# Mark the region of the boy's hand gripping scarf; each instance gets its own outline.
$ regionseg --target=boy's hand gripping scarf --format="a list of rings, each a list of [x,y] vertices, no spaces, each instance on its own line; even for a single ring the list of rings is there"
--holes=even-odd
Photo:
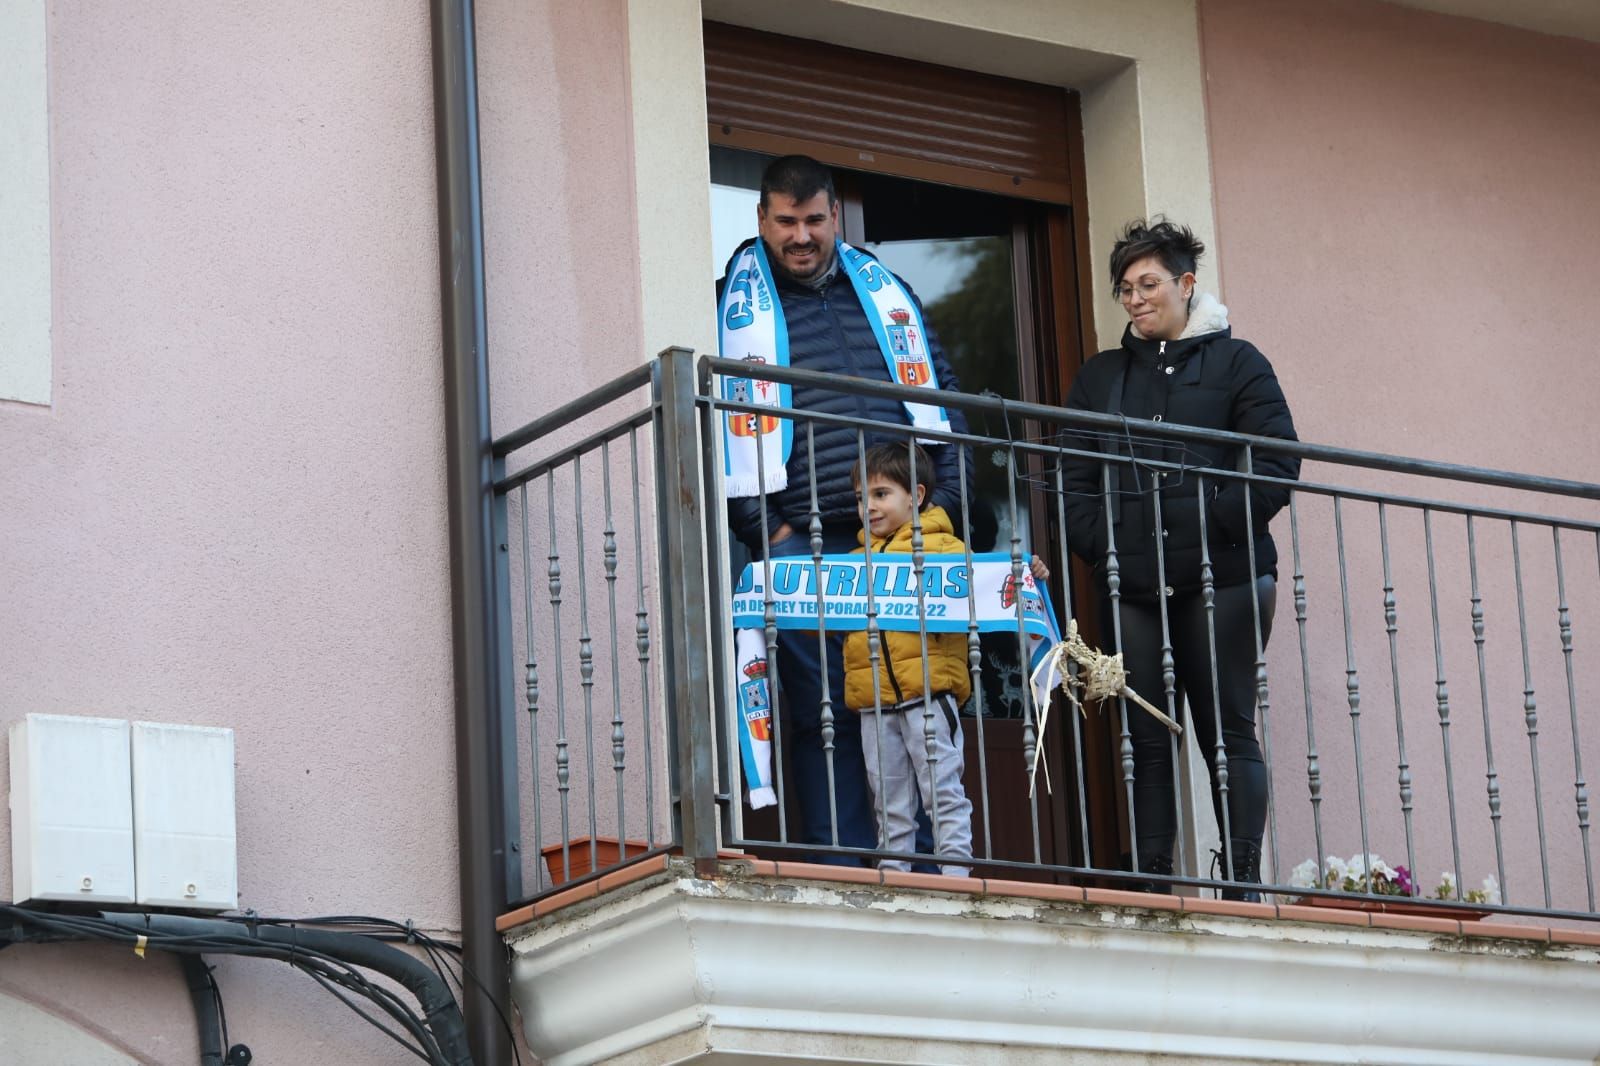
[[[938,393],[939,388],[920,310],[908,291],[873,256],[837,241],[836,255],[872,325],[892,382]],[[731,259],[719,311],[719,350],[724,358],[781,366],[789,366],[788,334],[763,241],[759,236]],[[723,416],[724,474],[729,499],[780,491],[787,486],[787,463],[791,452],[793,431],[789,420],[765,414],[731,410]],[[720,377],[719,394],[724,400],[776,409],[792,407],[789,385],[754,378]],[[942,405],[906,403],[911,423],[919,429],[949,432],[949,422]]]

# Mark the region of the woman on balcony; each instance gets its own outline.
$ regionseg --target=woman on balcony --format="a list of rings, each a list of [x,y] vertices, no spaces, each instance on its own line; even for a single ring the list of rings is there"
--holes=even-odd
[[[1213,804],[1223,841],[1223,879],[1259,884],[1268,777],[1256,735],[1256,614],[1263,648],[1274,616],[1277,553],[1267,523],[1288,502],[1289,488],[1269,482],[1205,476],[1206,470],[1244,470],[1242,448],[1222,442],[1159,440],[1147,432],[1074,430],[1064,433],[1066,485],[1069,547],[1094,565],[1100,589],[1102,642],[1122,651],[1132,687],[1160,707],[1171,690],[1175,710],[1186,693],[1191,726],[1211,773]],[[1233,337],[1225,307],[1209,294],[1197,294],[1195,268],[1205,248],[1188,228],[1159,218],[1129,223],[1111,252],[1113,291],[1130,318],[1120,347],[1099,353],[1079,370],[1066,407],[1150,421],[1296,440],[1292,417],[1273,370],[1255,346]],[[1134,759],[1134,865],[1140,872],[1171,875],[1176,827],[1174,744],[1165,726],[1130,703],[1128,712]],[[1249,459],[1254,475],[1283,480],[1298,478],[1299,458],[1256,448]],[[1231,889],[1225,898],[1260,899],[1253,889]],[[1131,457],[1135,462],[1107,462],[1084,452]],[[1172,675],[1162,670],[1168,645]]]

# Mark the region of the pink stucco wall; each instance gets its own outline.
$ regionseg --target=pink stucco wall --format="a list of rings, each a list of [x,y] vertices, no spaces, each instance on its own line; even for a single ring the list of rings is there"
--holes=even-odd
[[[1580,340],[1590,325],[1593,280],[1600,265],[1600,212],[1594,205],[1593,176],[1600,168],[1598,45],[1363,0],[1334,5],[1306,0],[1202,0],[1200,7],[1219,239],[1224,255],[1226,303],[1271,356],[1297,402],[1298,421],[1307,438],[1360,448],[1380,440],[1397,453],[1587,479],[1600,434],[1587,415],[1600,383],[1600,366]]]
[[[49,10],[55,388],[52,408],[0,403],[0,677],[0,729],[28,712],[79,713],[231,726],[237,733],[240,905],[280,915],[373,913],[448,932],[458,929],[452,698],[431,72],[427,9],[381,3],[119,7],[59,0]],[[479,4],[495,426],[530,418],[637,358],[639,332],[631,217],[623,5]],[[192,1018],[176,968],[88,948],[5,953],[3,980],[97,1022],[144,1062],[191,1061]],[[397,1049],[305,979],[248,959],[222,963],[230,1026],[265,1062],[392,1062]],[[604,286],[577,287],[571,265],[579,257],[616,265]],[[11,898],[9,827],[0,828],[0,898]]]
[[[1201,0],[1200,14],[1223,286],[1237,334],[1253,340],[1274,360],[1305,440],[1593,482],[1600,435],[1591,415],[1600,370],[1587,345],[1600,245],[1593,176],[1599,172],[1600,46],[1365,0]],[[1509,874],[1523,903],[1538,903],[1540,873],[1512,545],[1505,523],[1480,523],[1477,534],[1486,625],[1486,695],[1480,691],[1470,624],[1470,585],[1464,521],[1445,515],[1435,521],[1440,613],[1466,880],[1472,884],[1494,864],[1486,790],[1485,707],[1503,793]],[[1422,871],[1428,879],[1451,862],[1424,532],[1416,512],[1390,511],[1392,583],[1398,604],[1399,722],[1406,730]],[[1576,829],[1572,717],[1559,639],[1551,532],[1524,525],[1519,535],[1549,854],[1557,904],[1583,908],[1583,858]],[[1306,496],[1302,524],[1307,575],[1310,688],[1324,790],[1325,852],[1361,850],[1353,796],[1355,764],[1335,532],[1329,503]],[[1371,843],[1391,862],[1404,857],[1393,670],[1384,626],[1382,556],[1377,514],[1370,504],[1343,507]],[[1272,651],[1276,799],[1288,866],[1311,854],[1305,696],[1289,582],[1290,527],[1277,522],[1285,579]],[[1565,535],[1566,595],[1577,637],[1573,672],[1585,768],[1600,767],[1600,730],[1582,711],[1600,691],[1595,635],[1600,609],[1593,535]],[[1595,519],[1595,505],[1431,484],[1312,464],[1307,477]]]
[[[479,48],[493,421],[501,434],[644,363],[635,225],[626,5],[618,0],[601,4],[533,4],[502,0],[480,9]],[[640,587],[634,525],[640,523],[652,664],[660,657],[659,619],[654,617],[653,457],[647,431],[560,465],[552,479],[536,478],[510,500],[511,608],[518,702],[524,889],[530,894],[548,887],[538,849],[593,834],[664,840],[666,803],[644,795],[645,729],[652,728],[653,785],[663,783],[660,713],[644,699],[634,632]],[[508,457],[512,472],[644,408],[649,396],[640,391]],[[534,624],[533,658],[541,692],[535,749],[524,681],[528,597]],[[615,586],[607,594],[604,555],[608,475],[616,555]],[[622,719],[623,798],[619,804],[612,746],[613,717]],[[567,742],[566,836],[556,761],[560,743]],[[548,575],[552,553],[563,578],[562,604],[552,604]],[[586,685],[580,664],[580,634],[589,638],[594,667]],[[522,563],[524,501],[529,515],[526,545],[533,567],[525,574]],[[646,811],[657,816],[654,829],[645,827]]]

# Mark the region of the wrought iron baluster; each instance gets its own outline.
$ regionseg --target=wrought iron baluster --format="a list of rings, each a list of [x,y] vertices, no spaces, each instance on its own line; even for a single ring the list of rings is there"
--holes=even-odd
[[[1383,573],[1383,610],[1391,662],[1391,672],[1397,737],[1398,765],[1397,781],[1407,847],[1407,868],[1412,871],[1417,870],[1413,831],[1413,783],[1406,750],[1398,650],[1398,610],[1392,574],[1386,504],[1380,500],[1377,508],[1378,512]]]
[[[1363,774],[1363,755],[1360,737],[1360,685],[1355,659],[1352,624],[1348,587],[1347,564],[1342,517],[1342,498],[1338,495],[1333,496],[1338,561],[1341,589],[1343,623],[1346,657],[1346,688],[1353,739],[1357,794],[1364,870],[1363,879],[1364,891],[1371,892],[1371,874],[1369,857],[1371,852]]]
[[[594,759],[593,701],[594,671],[592,642],[589,619],[584,542],[582,469],[582,455],[573,457],[574,518],[575,542],[577,549],[578,599],[580,631],[578,647],[580,680],[583,707],[586,755],[585,771],[587,803],[590,869],[599,869],[597,814]]]
[[[1248,573],[1252,591],[1250,597],[1255,648],[1254,666],[1256,685],[1257,719],[1260,723],[1263,757],[1267,770],[1265,777],[1268,825],[1268,860],[1271,866],[1273,881],[1280,881],[1276,806],[1274,798],[1272,746],[1271,742],[1269,680],[1264,649],[1270,634],[1263,624],[1259,583],[1256,566],[1255,535],[1253,515],[1253,481],[1246,481],[1244,495]],[[1247,445],[1243,448],[1242,457],[1245,474],[1254,476],[1253,448]]]
[[[1322,784],[1319,758],[1315,735],[1307,633],[1307,589],[1303,569],[1298,512],[1299,491],[1291,489],[1289,503],[1294,571],[1293,576],[1293,594],[1301,663],[1307,739],[1307,772],[1309,799],[1311,806],[1316,853],[1315,859],[1320,870],[1325,855],[1320,817],[1320,807],[1322,800]]]
[[[534,838],[535,893],[543,891],[545,874],[542,851],[544,844],[542,828],[540,767],[539,762],[539,682],[535,643],[533,608],[533,585],[530,542],[528,526],[527,485],[525,481],[518,489],[521,518],[520,537],[521,541],[525,635],[525,673],[524,682],[529,724]]]
[[[1486,762],[1487,798],[1495,841],[1497,866],[1503,899],[1509,899],[1509,885],[1506,879],[1501,823],[1502,803],[1498,778],[1494,763],[1487,679],[1485,641],[1486,624],[1479,584],[1476,550],[1474,515],[1466,515],[1466,525],[1471,583],[1471,618],[1477,659]]]
[[[807,419],[806,426],[810,507],[808,525],[809,542],[817,585],[819,661],[821,665],[821,693],[819,712],[824,735],[828,742],[824,748],[829,786],[830,807],[837,845],[837,817],[833,786],[835,772],[832,743],[836,722],[833,694],[831,690],[831,672],[828,666],[829,649],[824,609],[825,598],[821,575],[821,563],[823,552],[823,525],[821,521],[815,467],[814,422]]]
[[[866,508],[861,508],[862,535],[866,592],[866,626],[869,664],[873,690],[872,727],[874,731],[877,777],[880,784],[878,791],[878,843],[880,851],[887,849],[887,792],[883,756],[883,707],[882,703],[883,655],[882,633],[877,621],[878,614],[876,596],[873,590],[875,581],[874,547]],[[857,428],[856,439],[858,484],[864,494],[868,479],[864,430]]]
[[[1023,738],[1024,772],[1032,767],[1040,740],[1032,700],[1027,696],[1029,652],[1024,620],[1024,607],[1022,595],[1024,566],[1016,492],[1017,469],[1015,445],[1007,445],[1007,460],[1008,511],[1010,520],[1011,570],[1018,594],[1015,599],[1015,610],[1018,660],[1022,678]],[[1034,863],[1042,863],[1039,799],[1036,791],[1030,798],[1029,805]],[[1008,421],[1007,436],[1012,436]]]
[[[562,578],[555,504],[554,472],[547,479],[547,497],[549,550],[547,574],[552,623],[553,643],[557,656],[555,668],[557,695],[556,773],[560,810],[563,881],[571,879],[570,844],[570,767],[565,713],[564,674],[559,657],[562,644],[560,617],[562,597]]]
[[[941,812],[937,786],[939,757],[936,710],[934,704],[928,640],[926,605],[926,589],[924,585],[925,549],[921,512],[920,508],[912,510],[912,568],[916,591],[919,646],[921,658],[923,736],[929,786],[930,808],[928,812],[934,837],[934,853],[943,863],[944,845],[949,831]],[[914,491],[918,484],[917,449],[914,440],[908,440],[909,478]]]
[[[648,845],[654,847],[655,835],[651,706],[649,678],[650,672],[651,640],[648,611],[645,597],[642,528],[643,523],[640,488],[640,470],[637,445],[637,428],[629,428],[629,439],[633,521],[636,583],[635,642],[640,670],[640,716],[645,766],[646,839]]]
[[[1432,509],[1423,509],[1423,516],[1429,580],[1430,610],[1433,632],[1436,674],[1436,706],[1440,725],[1448,808],[1451,831],[1452,858],[1457,900],[1461,897],[1462,876],[1459,833],[1453,781],[1453,764],[1450,739],[1450,714],[1449,699],[1443,655],[1438,603],[1436,571],[1432,532]]]
[[[961,503],[964,553],[968,576],[968,607],[967,644],[969,671],[973,692],[977,746],[984,846],[983,858],[993,858],[986,752],[984,739],[985,725],[982,654],[976,604],[976,583],[972,578],[974,567],[971,539],[971,520],[966,461],[967,447],[955,446],[957,450],[959,495]]]
[[[1106,584],[1113,625],[1113,636],[1117,653],[1123,652],[1122,619],[1121,615],[1120,570],[1116,544],[1113,474],[1109,460],[1102,460],[1102,476],[1103,508],[1107,530]],[[1126,696],[1118,695],[1117,700],[1120,733],[1119,750],[1129,828],[1130,850],[1133,871],[1137,873],[1140,869],[1136,814],[1134,805],[1135,765]]]
[[[625,808],[625,782],[626,750],[619,675],[619,659],[617,643],[617,622],[616,589],[618,562],[618,547],[613,511],[610,444],[609,440],[602,445],[603,498],[604,504],[603,554],[607,593],[613,715],[611,721],[611,743],[617,807],[617,824],[620,858],[627,859],[627,839]]]
[[[771,534],[767,517],[768,505],[765,478],[759,475],[758,508],[760,517],[761,557],[763,576],[763,622],[769,689],[769,709],[773,742],[773,779],[776,793],[780,843],[788,843],[783,745],[779,716],[781,688],[778,665],[776,611],[773,593],[773,568],[771,552]],[[765,433],[756,433],[757,471],[765,471]],[[832,761],[828,761],[830,810],[832,806]],[[825,728],[826,746],[831,753],[831,729]],[[837,844],[837,814],[832,819],[835,829],[833,844]],[[814,465],[814,455],[807,460]]]
[[[1519,524],[1514,518],[1510,524],[1524,682],[1523,697],[1524,718],[1529,744],[1533,792],[1533,803],[1537,825],[1545,908],[1550,908],[1552,900],[1538,752],[1538,723],[1537,702],[1531,672],[1525,606],[1524,588],[1520,558]]]
[[[1581,743],[1573,665],[1573,631],[1566,593],[1560,532],[1560,526],[1552,526],[1558,593],[1558,623],[1566,675],[1573,742],[1576,811],[1580,838],[1583,850],[1588,907],[1592,913],[1595,909],[1595,892],[1589,838],[1589,815],[1587,789],[1581,762]]]
[[[1167,739],[1171,761],[1171,772],[1174,801],[1174,838],[1176,846],[1176,870],[1182,873],[1189,871],[1185,834],[1182,830],[1184,823],[1184,791],[1181,786],[1180,770],[1183,748],[1180,735],[1168,732]],[[1170,626],[1169,597],[1163,594],[1157,597],[1162,636],[1160,661],[1166,713],[1174,721],[1180,720],[1176,703],[1176,674]],[[1167,534],[1162,513],[1162,494],[1160,483],[1163,479],[1163,472],[1156,472],[1157,485],[1151,495],[1153,510],[1158,585],[1163,591],[1168,586],[1165,562],[1165,538]]]
[[[1219,798],[1219,807],[1222,823],[1219,827],[1221,848],[1223,853],[1225,880],[1238,881],[1234,859],[1230,804],[1229,765],[1222,728],[1220,690],[1215,621],[1215,587],[1213,565],[1209,548],[1209,534],[1206,513],[1206,479],[1197,475],[1196,483],[1201,553],[1201,596],[1206,621],[1212,712],[1215,731],[1213,775],[1213,787]]]
[[[1087,817],[1086,776],[1080,716],[1069,709],[1064,716],[1071,720],[1074,756],[1074,773],[1077,797],[1081,858],[1081,864],[1085,869],[1091,866]],[[1064,604],[1064,618],[1070,620],[1075,617],[1072,598],[1072,580],[1071,559],[1064,500],[1066,494],[1062,465],[1058,457],[1054,473],[1057,527],[1060,532],[1059,561]],[[1069,659],[1067,669],[1070,676],[1075,678],[1078,672],[1077,664]]]

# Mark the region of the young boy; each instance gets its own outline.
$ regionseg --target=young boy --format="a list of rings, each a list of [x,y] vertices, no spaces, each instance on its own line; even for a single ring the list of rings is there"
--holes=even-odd
[[[861,730],[867,775],[876,812],[884,819],[880,834],[884,851],[913,851],[918,800],[934,824],[935,847],[944,875],[969,876],[972,857],[971,806],[961,782],[965,755],[958,709],[971,693],[966,632],[926,633],[926,664],[921,633],[881,630],[875,700],[873,668],[866,631],[850,633],[845,642],[845,705],[864,716]],[[933,488],[933,463],[920,446],[889,442],[872,447],[865,455],[866,485],[863,492],[859,466],[852,472],[861,513],[871,535],[873,553],[910,553],[913,549],[913,519],[919,511],[924,554],[963,554],[965,549],[944,509],[929,502]],[[881,868],[908,870],[908,861],[885,859]],[[1037,579],[1049,574],[1036,556],[1031,565]],[[915,451],[915,479],[910,458]]]

